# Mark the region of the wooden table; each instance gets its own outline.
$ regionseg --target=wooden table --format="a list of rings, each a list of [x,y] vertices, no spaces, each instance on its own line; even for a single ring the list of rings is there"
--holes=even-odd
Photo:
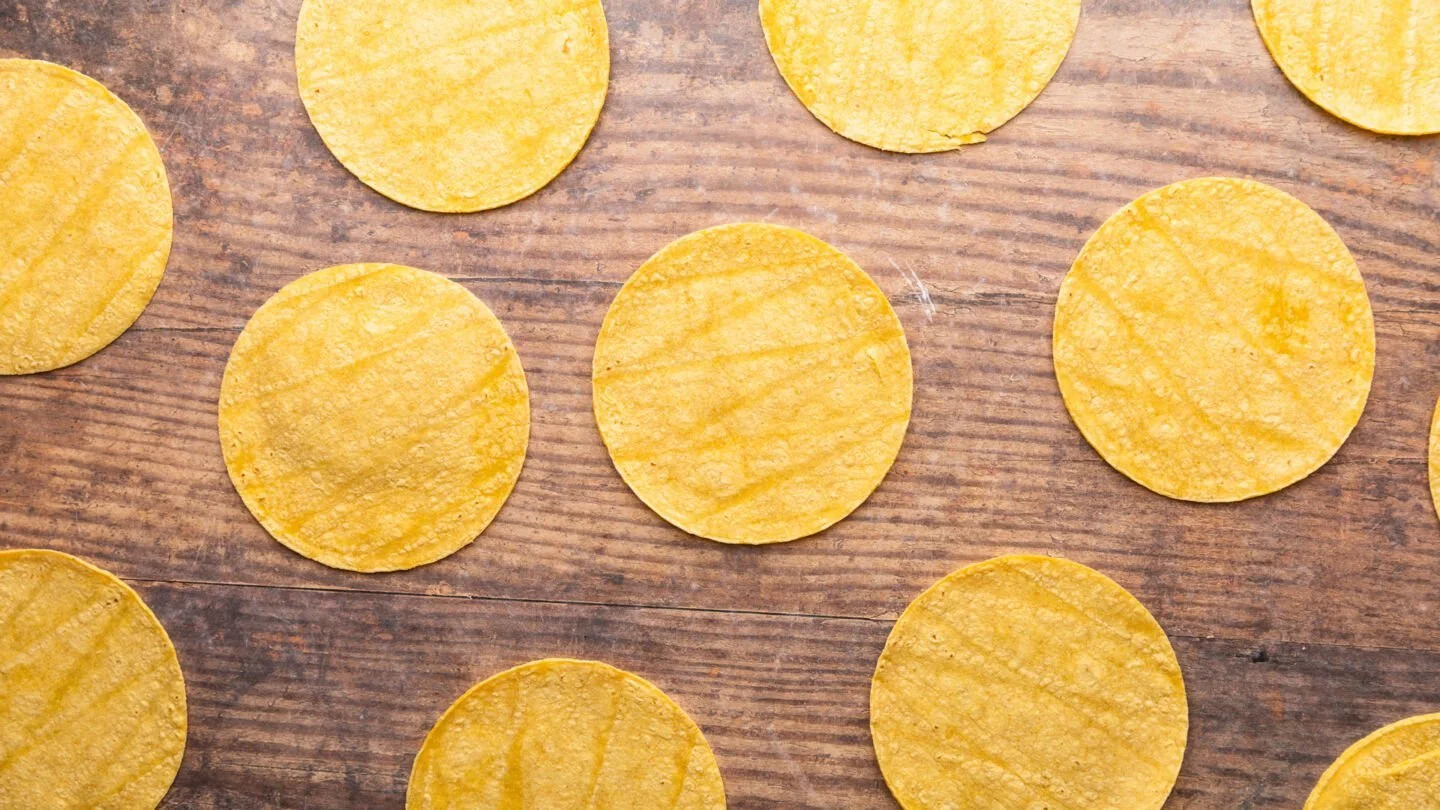
[[[407,210],[366,189],[332,159],[309,124],[294,87],[293,39],[297,0],[0,0],[0,55],[48,58],[94,75],[129,102],[153,130],[170,174],[176,209],[175,248],[159,294],[135,327],[96,357],[59,372],[0,380],[0,547],[52,547],[88,558],[130,580],[160,616],[178,647],[190,693],[188,754],[166,806],[193,808],[399,808],[412,758],[433,720],[472,683],[509,665],[546,655],[599,658],[649,677],[693,714],[718,754],[732,807],[891,808],[866,730],[869,675],[893,619],[924,586],[960,566],[1008,551],[1062,555],[1099,568],[1135,593],[1170,632],[1190,687],[1191,744],[1170,808],[1298,808],[1321,771],[1350,742],[1386,722],[1440,708],[1440,529],[1426,487],[1426,432],[1440,386],[1440,141],[1377,137],[1327,116],[1291,89],[1265,52],[1244,0],[1087,0],[1072,54],[1042,98],[985,144],[931,156],[889,155],[836,137],[806,112],[780,79],[765,48],[753,0],[607,0],[613,55],[611,92],[596,132],[573,166],[539,194],[500,211],[455,217]],[[1334,225],[1359,259],[1375,310],[1379,349],[1374,391],[1360,426],[1334,460],[1306,481],[1258,501],[1216,507],[1172,502],[1134,485],[1099,460],[1067,418],[1050,368],[1050,319],[1059,282],[1086,238],[1118,207],[1151,187],[1208,173],[1255,177],[1300,196]],[[589,358],[601,319],[618,286],[653,250],[694,229],[742,219],[799,226],[850,253],[892,297],[914,350],[916,416],[894,472],[864,507],[824,535],[778,547],[735,548],[684,536],[629,493],[607,459],[590,414]],[[226,354],[249,315],[282,284],[323,265],[390,260],[449,274],[490,304],[515,339],[530,379],[534,420],[530,454],[514,496],[479,542],[447,559],[411,572],[368,576],[331,570],[286,551],[252,520],[227,480],[216,437],[216,401]]]

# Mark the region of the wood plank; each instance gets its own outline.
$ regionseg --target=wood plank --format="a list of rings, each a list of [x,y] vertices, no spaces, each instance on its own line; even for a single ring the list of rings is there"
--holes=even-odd
[[[98,75],[132,103],[156,132],[172,176],[180,225],[170,276],[142,326],[236,326],[282,283],[325,264],[385,258],[460,276],[622,280],[659,245],[696,228],[735,219],[767,218],[804,228],[844,246],[872,272],[889,274],[891,259],[930,283],[970,291],[1051,296],[1080,245],[1106,215],[1138,194],[1172,180],[1211,172],[1251,175],[1298,192],[1331,220],[1361,256],[1378,302],[1434,306],[1434,139],[1378,138],[1329,118],[1290,89],[1263,49],[1245,0],[1089,1],[1073,51],[1051,86],[1032,107],[979,148],[926,156],[891,155],[840,139],[813,120],[782,83],[764,47],[753,2],[618,0],[608,5],[614,58],[612,89],[598,129],[574,166],[538,195],[516,205],[474,216],[443,216],[405,209],[368,190],[336,164],[309,125],[293,85],[293,22],[299,0],[254,0],[224,4],[177,0],[145,6],[116,0],[51,8],[32,0],[6,0],[0,51],[59,59]]]
[[[1440,625],[1440,547],[1420,464],[1429,409],[1440,387],[1427,361],[1436,355],[1435,139],[1374,138],[1316,111],[1288,86],[1263,51],[1244,0],[1087,3],[1080,35],[1054,86],[988,144],[950,155],[897,156],[854,145],[823,130],[791,97],[765,54],[751,2],[611,3],[615,84],[599,129],[576,165],[536,198],[482,216],[448,217],[407,210],[368,191],[335,164],[309,126],[292,86],[293,1],[157,4],[161,12],[117,0],[61,7],[7,0],[0,49],[68,61],[103,78],[137,107],[161,140],[176,188],[178,245],[165,283],[137,329],[98,357],[65,373],[0,381],[0,526],[24,539],[92,555],[126,573],[177,579],[279,583],[856,615],[893,615],[913,590],[958,565],[1004,550],[1058,550],[1108,570],[1141,573],[1140,592],[1178,632],[1264,632],[1283,639],[1434,647]],[[1308,482],[1265,500],[1222,508],[1169,503],[1122,481],[1087,449],[1060,407],[1048,365],[1049,315],[1059,280],[1087,235],[1122,202],[1163,182],[1210,171],[1255,175],[1302,195],[1335,223],[1362,261],[1380,321],[1379,375],[1365,421],[1336,461]],[[739,218],[769,218],[809,229],[851,252],[895,298],[916,353],[917,419],[896,472],[869,506],[821,538],[761,552],[710,547],[670,530],[627,494],[603,457],[589,414],[586,368],[596,329],[617,284],[658,245],[693,228]],[[335,574],[287,554],[263,537],[224,482],[211,431],[224,352],[251,311],[284,282],[329,262],[380,258],[405,261],[466,279],[514,332],[535,389],[536,437],[522,487],[480,546],[430,569],[381,580]],[[1420,622],[1396,621],[1393,580],[1424,600]],[[917,298],[923,282],[935,311]]]
[[[821,537],[765,549],[733,548],[688,537],[657,518],[626,488],[607,459],[590,415],[588,371],[592,340],[612,290],[597,284],[531,283],[543,303],[563,296],[569,319],[553,304],[501,307],[529,369],[535,416],[530,456],[512,500],[477,543],[446,560],[405,574],[369,576],[333,571],[284,550],[251,519],[227,480],[215,435],[215,398],[234,331],[140,331],[80,367],[48,375],[0,381],[8,415],[0,464],[0,530],[13,543],[51,546],[95,558],[123,575],[155,578],[854,616],[895,616],[922,587],[963,564],[1013,550],[1065,554],[1119,577],[1177,634],[1440,649],[1440,546],[1422,458],[1436,377],[1404,359],[1428,356],[1440,343],[1440,323],[1408,315],[1380,319],[1381,362],[1374,398],[1357,432],[1332,463],[1301,484],[1259,501],[1226,506],[1183,504],[1152,495],[1115,473],[1088,448],[1063,409],[1049,366],[1047,301],[933,296],[938,317],[913,331],[918,382],[915,420],[895,470],[868,504]],[[468,281],[482,298],[503,302],[520,281]]]
[[[509,666],[546,655],[599,659],[644,675],[677,700],[701,726],[719,758],[731,807],[894,808],[875,763],[868,733],[868,680],[891,623],[883,621],[544,604],[442,597],[409,597],[272,588],[136,583],[176,640],[189,688],[191,730],[186,758],[168,804],[188,808],[342,808],[400,806],[412,758],[439,713],[475,682]],[[1440,654],[1284,644],[1265,646],[1181,637],[1174,640],[1189,688],[1192,727],[1187,757],[1170,808],[1297,807],[1325,767],[1344,747],[1385,722],[1440,706],[1434,674],[1440,667]]]
[[[93,359],[54,374],[0,379],[0,547],[41,545],[78,553],[139,582],[179,645],[192,692],[191,749],[168,806],[208,808],[397,806],[415,747],[440,710],[477,679],[524,659],[555,654],[603,658],[652,678],[697,716],[720,756],[734,806],[891,807],[871,756],[864,718],[869,672],[891,620],[920,589],[958,566],[1010,550],[1061,554],[1102,569],[1140,596],[1174,636],[1192,694],[1191,752],[1171,808],[1297,807],[1329,759],[1362,734],[1404,715],[1440,709],[1440,529],[1425,484],[1425,433],[1440,386],[1439,140],[1376,137],[1334,120],[1295,93],[1265,53],[1245,0],[1087,0],[1075,47],[1048,91],[986,144],[936,156],[889,155],[838,138],[812,119],[786,88],[766,52],[752,0],[607,0],[613,62],[611,91],[597,131],[574,165],[535,197],[484,215],[440,216],[401,208],[365,188],[334,161],[309,125],[295,90],[292,51],[297,0],[99,0],[83,3],[0,0],[0,55],[50,58],[97,76],[139,111],[160,143],[175,194],[176,244],[165,282],[135,329]],[[1317,207],[1359,258],[1376,311],[1380,350],[1374,392],[1360,427],[1334,461],[1305,482],[1259,501],[1218,507],[1171,502],[1127,482],[1090,451],[1064,412],[1049,365],[1050,318],[1059,281],[1088,235],[1119,206],[1157,185],[1204,174],[1247,175],[1279,186]],[[686,537],[643,508],[610,467],[590,416],[588,364],[599,322],[619,285],[653,250],[695,228],[751,218],[804,228],[849,252],[893,298],[917,362],[916,420],[892,476],[857,514],[817,538],[765,549],[731,548]],[[493,306],[515,338],[534,393],[531,456],[511,502],[475,546],[418,571],[371,577],[332,571],[280,548],[249,517],[226,479],[215,434],[215,401],[227,351],[250,313],[282,284],[323,265],[359,260],[401,261],[455,277]]]

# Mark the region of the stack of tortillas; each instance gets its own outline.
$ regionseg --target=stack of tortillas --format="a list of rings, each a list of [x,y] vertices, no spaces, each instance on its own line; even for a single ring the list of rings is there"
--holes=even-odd
[[[917,3],[902,0],[760,0],[760,11],[766,42],[782,76],[808,110],[838,134],[870,146],[898,152],[939,152],[983,141],[988,133],[1010,120],[1035,99],[1062,63],[1075,33],[1081,10],[1081,0],[1026,0],[1022,2]]]
[[[673,242],[642,265],[617,295],[600,330],[593,365],[594,410],[601,434],[619,473],[642,500],[668,521],[693,534],[728,543],[761,544],[788,541],[821,531],[852,512],[876,489],[897,456],[909,421],[912,396],[911,357],[898,318],[875,283],[845,255],[821,241],[795,230],[766,224],[739,224],[703,230]]]
[[[222,383],[219,416],[222,448],[231,479],[249,509],[275,538],[302,555],[334,567],[366,572],[401,570],[437,560],[470,543],[493,519],[517,482],[529,437],[529,391],[514,346],[491,311],[459,284],[411,267],[375,264],[338,266],[315,272],[287,285],[255,314],[234,346]]]
[[[164,274],[172,237],[172,211],[169,187],[160,155],[143,123],[128,106],[99,83],[79,73],[51,63],[24,59],[0,59],[0,208],[7,224],[0,232],[0,374],[21,374],[51,370],[83,360],[113,341],[140,316]]]
[[[1422,135],[1440,132],[1440,4],[1426,0],[1252,0],[1254,15],[1265,43],[1288,79],[1313,102],[1338,117],[1375,132],[1399,135]]]
[[[1188,732],[1187,702],[1179,665],[1165,633],[1140,603],[1113,581],[1079,564],[1045,557],[1008,556],[973,565],[944,578],[911,603],[892,630],[875,670],[870,696],[870,723],[879,765],[895,797],[905,808],[977,808],[1082,807],[1158,810],[1168,797],[1179,771]]]
[[[163,799],[180,766],[187,734],[185,685],[175,650],[160,622],[135,592],[112,575],[66,554],[41,550],[0,551],[0,739],[0,808],[153,808]]]
[[[1360,419],[1374,370],[1375,337],[1369,298],[1354,259],[1331,227],[1304,203],[1274,188],[1246,180],[1207,178],[1179,183],[1142,196],[1109,219],[1088,242],[1061,286],[1054,321],[1054,365],[1065,404],[1087,440],[1118,470],[1163,495],[1197,501],[1234,501],[1274,492],[1312,473],[1335,453]]]
[[[470,212],[498,207],[528,196],[546,185],[574,159],[594,127],[605,99],[609,73],[609,35],[600,0],[480,0],[457,4],[448,0],[305,0],[300,11],[295,54],[302,100],[320,136],[339,161],[366,184],[395,201],[429,211]]]
[[[549,659],[526,664],[490,677],[459,698],[431,729],[414,762],[405,804],[409,810],[439,810],[462,807],[601,808],[675,808],[679,810],[724,810],[725,796],[717,761],[699,728],[672,700],[645,679],[598,662]]]

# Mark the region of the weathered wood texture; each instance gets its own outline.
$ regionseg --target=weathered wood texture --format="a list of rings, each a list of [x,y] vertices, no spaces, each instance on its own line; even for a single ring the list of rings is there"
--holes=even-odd
[[[190,751],[170,800],[178,807],[380,808],[400,806],[411,761],[430,725],[451,702],[477,680],[514,664],[549,654],[602,659],[647,676],[682,704],[703,729],[717,754],[732,807],[893,808],[870,749],[867,719],[869,678],[891,623],[864,619],[581,605],[236,586],[138,583],[176,640],[190,691]],[[1440,653],[1279,644],[1261,650],[1244,642],[1180,638],[1174,641],[1188,683],[1192,708],[1190,750],[1170,807],[1296,807],[1317,776],[1356,733],[1418,709],[1440,666]]]
[[[77,553],[141,584],[179,645],[193,694],[191,746],[171,804],[188,807],[397,807],[414,747],[440,710],[477,678],[532,656],[597,656],[649,676],[694,713],[718,750],[734,806],[888,807],[865,731],[866,681],[891,619],[935,577],[1000,552],[1063,554],[1107,572],[1143,599],[1175,638],[1192,692],[1192,747],[1172,807],[1297,807],[1325,764],[1351,740],[1390,719],[1440,708],[1440,530],[1426,490],[1424,455],[1430,412],[1440,391],[1440,140],[1376,137],[1331,118],[1294,93],[1266,54],[1243,0],[1087,0],[1073,52],[1043,97],[985,144],[938,156],[892,156],[840,139],[811,118],[784,86],[766,53],[753,0],[608,0],[613,56],[611,92],[597,131],[574,165],[538,195],[502,210],[470,216],[436,216],[398,207],[365,188],[331,158],[308,123],[294,87],[292,44],[298,0],[0,0],[0,54],[54,59],[98,77],[135,107],[157,136],[175,192],[176,246],[160,293],[135,328],[98,356],[58,373],[0,380],[0,546],[44,546]],[[1117,206],[1162,183],[1205,174],[1247,175],[1287,189],[1320,210],[1357,254],[1376,310],[1379,355],[1374,391],[1358,430],[1329,466],[1280,494],[1241,504],[1208,507],[1167,501],[1132,484],[1098,460],[1065,415],[1049,364],[1050,319],[1058,283],[1085,239]],[[604,311],[623,279],[656,248],[695,228],[742,219],[765,219],[806,229],[850,253],[892,295],[913,347],[917,381],[915,420],[894,472],[868,504],[824,535],[775,548],[733,548],[686,537],[654,516],[623,485],[606,458],[589,412],[589,357]],[[489,303],[516,339],[533,391],[531,455],[513,498],[480,541],[445,561],[411,572],[370,577],[333,571],[289,553],[252,521],[226,480],[215,433],[215,401],[228,348],[253,310],[284,283],[320,266],[351,261],[399,261],[451,275]]]

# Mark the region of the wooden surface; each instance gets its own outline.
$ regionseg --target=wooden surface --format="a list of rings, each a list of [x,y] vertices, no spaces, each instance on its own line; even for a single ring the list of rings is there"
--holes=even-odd
[[[865,723],[869,674],[893,618],[926,585],[959,566],[1012,550],[1063,555],[1101,569],[1138,595],[1172,635],[1190,689],[1193,731],[1172,808],[1298,808],[1324,766],[1350,742],[1383,723],[1440,707],[1440,529],[1425,484],[1426,428],[1440,388],[1440,140],[1376,137],[1329,117],[1292,91],[1265,52],[1244,0],[1087,0],[1074,48],[1049,90],[988,143],[937,156],[893,156],[842,140],[811,118],[785,87],[766,53],[753,0],[606,0],[614,55],[611,91],[597,131],[574,165],[538,195],[496,212],[452,217],[405,210],[363,187],[330,157],[309,125],[295,91],[292,51],[297,0],[0,0],[0,55],[48,58],[98,77],[136,109],[158,139],[174,188],[177,239],[165,281],[138,325],[96,357],[56,373],[0,380],[0,547],[44,546],[79,554],[134,582],[167,626],[180,652],[190,692],[190,743],[169,807],[400,807],[410,761],[430,724],[470,684],[504,667],[547,654],[600,658],[648,677],[692,712],[718,753],[732,807],[894,808],[873,759]],[[1049,326],[1058,283],[1085,239],[1116,208],[1154,186],[1207,173],[1248,176],[1282,187],[1319,209],[1356,253],[1375,305],[1379,360],[1370,405],[1349,443],[1311,479],[1258,501],[1216,507],[1172,502],[1137,487],[1102,463],[1067,419],[1050,369]],[[624,486],[607,460],[589,410],[589,355],[606,306],[630,271],[668,240],[713,223],[760,219],[801,227],[850,253],[891,296],[910,336],[917,376],[914,423],[894,471],[868,504],[824,535],[778,547],[736,549],[688,537],[654,517]],[[530,378],[534,423],[528,463],[512,499],[480,541],[448,559],[409,573],[365,576],[330,570],[283,549],[252,520],[227,481],[216,438],[215,405],[226,353],[250,313],[283,284],[312,269],[348,261],[400,261],[453,276],[491,305],[513,335]]]

